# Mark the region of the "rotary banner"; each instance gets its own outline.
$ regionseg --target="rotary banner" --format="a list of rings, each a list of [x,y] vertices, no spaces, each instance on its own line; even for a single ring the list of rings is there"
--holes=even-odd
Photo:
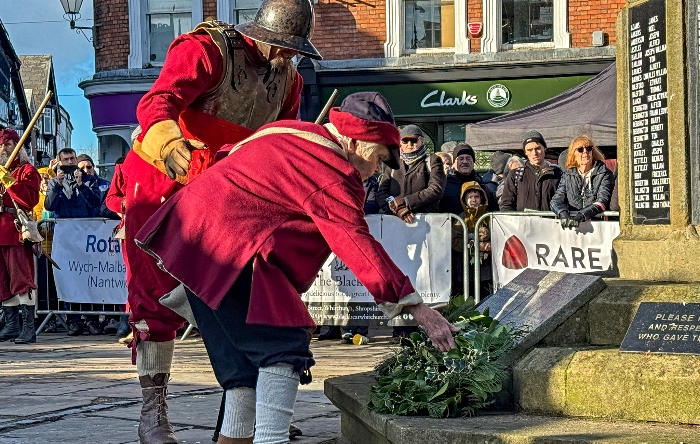
[[[119,240],[112,238],[112,232],[119,221],[99,219],[58,219],[55,224],[51,256],[62,269],[54,269],[54,277],[58,298],[64,302],[107,304],[125,304],[127,296],[126,279],[126,270],[121,251]]]
[[[572,273],[589,273],[605,275],[615,274],[612,242],[618,235],[620,231],[618,222],[598,221],[581,223],[578,229],[562,229],[559,220],[532,216],[517,216],[499,215],[495,213],[492,218],[491,233],[492,261],[494,291],[502,287],[527,268]]]

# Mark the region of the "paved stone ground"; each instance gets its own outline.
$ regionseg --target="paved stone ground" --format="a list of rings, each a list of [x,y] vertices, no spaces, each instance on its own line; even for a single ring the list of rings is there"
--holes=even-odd
[[[69,337],[62,333],[41,335],[35,345],[17,345],[5,342],[0,343],[0,444],[79,443],[124,444],[138,443],[137,428],[140,409],[140,390],[135,369],[130,362],[130,350],[116,342],[114,336],[95,336]],[[298,444],[333,443],[340,434],[340,413],[323,394],[323,382],[326,378],[368,371],[388,352],[388,328],[375,328],[370,344],[362,346],[343,345],[336,341],[312,341],[312,348],[317,364],[312,369],[314,382],[299,389],[293,422],[303,430],[304,436],[293,441]],[[181,444],[210,443],[221,399],[221,392],[216,382],[201,339],[197,337],[177,342],[171,381],[169,388],[169,412]]]

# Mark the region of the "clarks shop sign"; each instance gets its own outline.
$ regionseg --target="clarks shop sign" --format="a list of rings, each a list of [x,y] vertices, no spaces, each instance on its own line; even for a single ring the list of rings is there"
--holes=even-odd
[[[589,79],[592,76],[570,76],[564,77],[468,82],[364,85],[339,87],[338,104],[346,96],[352,93],[362,91],[378,91],[387,98],[396,116],[469,115],[498,114],[518,110],[541,102],[557,95]],[[322,94],[324,102],[328,99],[333,87],[323,87]]]

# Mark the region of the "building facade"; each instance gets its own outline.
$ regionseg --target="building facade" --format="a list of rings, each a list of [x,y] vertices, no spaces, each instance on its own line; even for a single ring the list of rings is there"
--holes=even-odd
[[[52,55],[23,55],[19,57],[21,64],[20,72],[28,102],[29,114],[33,116],[49,91],[53,94],[44,109],[41,116],[34,125],[32,137],[34,144],[32,155],[36,164],[43,166],[48,165],[49,160],[55,157],[60,149],[70,146],[72,127],[68,113],[59,104],[52,58]]]
[[[7,127],[12,128],[21,133],[28,124],[30,120],[29,113],[29,107],[25,93],[20,72],[21,63],[10,41],[9,36],[1,21],[0,23],[0,127],[4,128]],[[25,146],[30,153],[32,149],[32,143],[31,139]]]
[[[615,20],[625,0],[366,0],[360,1],[314,0],[316,23],[312,40],[325,59],[320,61],[300,59],[299,70],[305,81],[301,114],[303,120],[314,120],[333,90],[338,88],[341,97],[358,90],[378,90],[388,98],[400,124],[414,123],[423,127],[432,143],[437,145],[449,140],[464,140],[464,125],[529,106],[552,97],[594,76],[614,61]],[[96,66],[95,76],[79,84],[90,102],[94,129],[98,135],[100,164],[109,165],[128,151],[131,133],[137,124],[135,113],[137,103],[156,78],[170,42],[178,35],[188,31],[205,18],[214,18],[233,24],[251,20],[262,0],[94,0],[95,24]]]

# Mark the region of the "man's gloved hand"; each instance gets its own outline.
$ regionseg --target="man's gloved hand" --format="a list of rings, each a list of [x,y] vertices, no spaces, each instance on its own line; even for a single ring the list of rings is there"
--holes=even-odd
[[[569,211],[565,210],[561,212],[560,211],[559,216],[561,227],[563,229],[569,228],[570,226],[571,219]]]
[[[188,142],[184,138],[172,141],[163,147],[161,153],[167,175],[172,179],[175,180],[177,176],[186,176],[189,168],[189,164],[192,158]]]
[[[576,222],[576,226],[577,228],[579,224],[585,221],[586,221],[586,215],[581,212],[577,212],[572,218],[573,219],[571,220]]]
[[[412,223],[414,220],[414,216],[408,208],[403,197],[395,197],[388,201],[389,207],[392,212],[397,216],[403,220],[408,223]]]

